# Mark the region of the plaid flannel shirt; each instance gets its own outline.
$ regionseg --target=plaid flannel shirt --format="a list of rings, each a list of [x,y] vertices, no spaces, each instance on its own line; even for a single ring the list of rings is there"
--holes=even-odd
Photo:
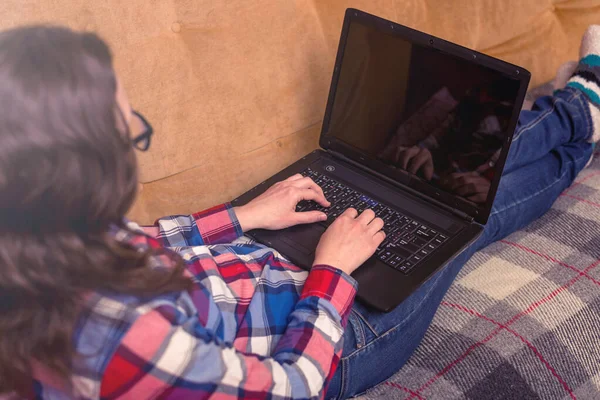
[[[343,332],[356,290],[356,283],[351,277],[330,266],[316,266],[308,273],[291,264],[272,249],[243,240],[240,225],[231,206],[226,204],[189,216],[171,216],[158,220],[155,227],[145,229],[146,235],[117,231],[117,238],[140,248],[166,246],[176,251],[187,261],[187,271],[196,283],[195,290],[145,299],[96,293],[88,297],[89,306],[75,334],[75,343],[78,353],[85,356],[76,358],[72,385],[79,398],[105,398],[136,399],[159,398],[187,399],[216,398],[222,399],[245,398],[293,399],[323,398],[327,381],[332,377],[341,354]],[[68,399],[49,371],[41,371],[35,389],[38,398]],[[156,256],[154,267],[166,267],[167,260]]]

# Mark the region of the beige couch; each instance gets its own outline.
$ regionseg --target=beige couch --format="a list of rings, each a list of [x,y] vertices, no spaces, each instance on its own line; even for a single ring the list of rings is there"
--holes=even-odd
[[[600,1],[595,0],[258,0],[3,0],[0,4],[0,29],[35,22],[51,22],[99,32],[110,43],[116,55],[116,64],[135,107],[145,114],[155,126],[157,134],[150,152],[140,155],[142,189],[131,217],[145,223],[165,214],[191,212],[231,199],[316,147],[344,11],[348,7],[359,8],[526,67],[533,73],[532,85],[549,80],[562,62],[576,58],[580,38],[586,26],[600,20]]]

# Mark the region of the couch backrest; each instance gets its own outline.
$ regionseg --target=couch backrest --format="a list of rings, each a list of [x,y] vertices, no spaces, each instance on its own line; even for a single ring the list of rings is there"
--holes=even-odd
[[[344,11],[348,7],[359,8],[523,66],[533,73],[532,86],[549,80],[562,62],[576,58],[581,36],[587,25],[600,20],[600,0],[459,0],[256,0],[101,0],[3,0],[0,4],[0,29],[33,22],[51,22],[99,32],[111,45],[116,55],[116,65],[134,106],[149,118],[157,132],[151,152],[139,155],[143,187],[131,216],[145,223],[165,214],[191,212],[231,199],[316,147]]]

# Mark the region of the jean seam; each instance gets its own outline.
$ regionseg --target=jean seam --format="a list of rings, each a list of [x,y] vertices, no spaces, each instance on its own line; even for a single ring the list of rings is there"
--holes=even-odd
[[[556,99],[554,99],[552,103],[551,109],[545,111],[532,121],[527,124],[519,129],[512,141],[514,142],[520,138],[523,133],[532,129],[545,119],[549,115],[555,110],[556,106]],[[564,101],[568,102],[572,101],[574,97],[579,93],[577,92],[571,92],[571,96]]]
[[[396,330],[401,326],[417,312],[417,307],[412,312],[405,317],[401,322],[395,325],[391,328],[385,332],[378,336],[372,341],[366,344],[361,348],[356,350],[344,357],[342,357],[342,360],[347,360],[352,357],[359,352],[364,350],[368,348],[373,344],[377,342],[387,336],[391,333]],[[423,298],[424,300],[420,302],[423,303],[430,295],[434,290],[435,285],[432,285],[431,289],[429,290]],[[440,273],[436,279],[440,279],[441,274]]]
[[[543,189],[531,195],[526,198],[514,203],[513,203],[506,207],[500,210],[497,210],[491,213],[491,216],[504,212],[509,209],[513,208],[535,197],[551,188],[563,179],[568,172],[569,171],[565,171],[565,172],[551,184],[547,186]],[[582,156],[572,161],[570,161],[566,164],[571,165],[578,162],[586,156]]]
[[[356,314],[358,318],[363,321],[363,322],[375,336],[379,336],[375,329],[374,328],[360,312],[354,309],[352,311]]]
[[[346,383],[347,382],[348,364],[342,358],[340,362],[341,364],[342,370],[340,386],[340,390],[337,396],[335,397],[340,400],[345,398],[345,394],[347,390]]]
[[[588,108],[592,106],[587,99],[582,99],[582,95],[579,91],[578,94],[577,98],[579,101],[581,107],[582,107],[584,111],[583,113],[587,122],[588,130],[586,138],[590,138],[592,137],[594,132],[593,121],[591,115],[591,110]]]
[[[362,348],[366,343],[366,336],[364,330],[364,328],[360,322],[361,318],[357,317],[357,312],[353,309],[351,309],[349,320],[350,324],[354,319],[356,322],[356,324],[352,324],[352,329],[354,330],[356,339],[356,344],[357,348]]]

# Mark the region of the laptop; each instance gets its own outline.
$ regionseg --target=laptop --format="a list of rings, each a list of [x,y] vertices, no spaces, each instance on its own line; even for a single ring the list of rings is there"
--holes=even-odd
[[[273,248],[300,267],[310,270],[319,238],[327,228],[346,208],[353,207],[360,212],[371,208],[385,223],[386,239],[371,258],[352,274],[359,284],[357,299],[378,310],[389,312],[458,255],[481,235],[490,213],[530,78],[530,73],[522,68],[356,9],[347,9],[344,21],[318,149],[304,157],[233,201],[233,205],[243,205],[264,192],[271,185],[297,173],[310,177],[321,186],[332,206],[325,208],[314,202],[302,201],[296,211],[320,210],[328,215],[327,221],[275,231],[257,230],[248,233],[254,240]]]

